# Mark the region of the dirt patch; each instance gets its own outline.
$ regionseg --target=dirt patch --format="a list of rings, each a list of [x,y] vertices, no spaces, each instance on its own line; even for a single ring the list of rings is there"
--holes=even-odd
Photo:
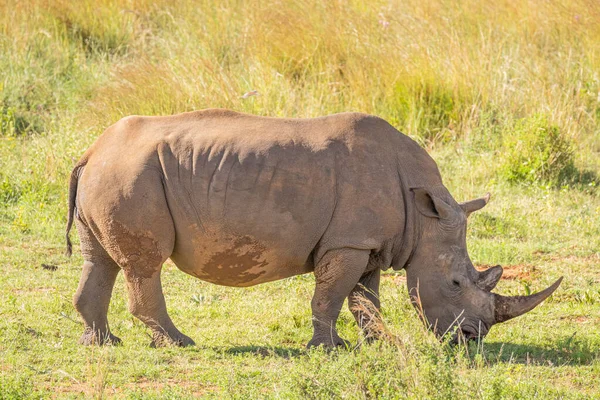
[[[202,385],[197,382],[174,379],[159,380],[155,381],[146,378],[142,378],[133,382],[122,385],[114,385],[108,384],[103,388],[94,387],[94,383],[90,382],[86,383],[77,381],[72,381],[57,385],[53,383],[45,388],[48,390],[52,390],[61,395],[66,394],[82,394],[91,397],[96,397],[99,395],[110,396],[122,394],[128,391],[160,391],[170,387],[175,387],[184,389],[195,398],[204,396],[220,391],[219,386]]]
[[[574,316],[566,315],[568,316],[563,316],[559,317],[560,320],[564,320],[571,321],[578,323],[590,323],[594,321],[594,319],[587,316]]]
[[[13,293],[20,295],[31,293],[47,293],[51,292],[56,291],[56,288],[40,287],[32,287],[28,288],[13,288]]]
[[[77,382],[72,382],[69,384],[56,384],[54,382],[44,386],[46,390],[51,390],[56,394],[51,398],[57,398],[61,396],[59,395],[66,394],[81,394],[85,395],[87,393],[91,394],[92,390],[89,385],[83,383]]]
[[[535,266],[528,264],[518,264],[514,265],[503,265],[503,274],[501,279],[505,280],[526,281],[531,281],[539,275],[539,271]],[[406,284],[406,276],[395,274],[382,274],[381,278],[384,280],[390,281],[396,284]],[[492,267],[492,265],[484,264],[479,264],[474,266],[478,271],[482,271]]]
[[[190,392],[195,397],[203,396],[212,393],[217,392],[221,389],[217,386],[211,385],[203,385],[195,381],[189,381],[170,378],[163,380],[155,381],[145,378],[141,378],[132,383],[125,385],[126,388],[133,390],[145,389],[148,390],[161,390],[170,387],[182,388]],[[120,392],[118,388],[107,388],[108,391],[112,390],[115,394]]]
[[[529,281],[533,280],[537,276],[539,272],[535,266],[527,264],[518,264],[514,265],[503,265],[503,274],[501,279],[506,280]],[[493,266],[485,264],[481,264],[475,266],[478,271],[483,271]]]
[[[594,253],[596,254],[583,255],[585,256],[577,255],[569,255],[565,256],[559,255],[552,255],[548,257],[549,261],[557,262],[558,261],[562,262],[577,263],[596,263],[600,262],[600,253]]]

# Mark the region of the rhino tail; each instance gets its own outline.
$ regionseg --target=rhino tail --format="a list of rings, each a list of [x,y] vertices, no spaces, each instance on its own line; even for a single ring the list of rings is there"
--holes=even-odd
[[[76,199],[78,183],[79,176],[80,170],[85,164],[85,162],[81,162],[76,165],[72,171],[70,176],[69,187],[68,210],[68,216],[65,235],[66,241],[66,249],[65,253],[69,258],[72,254],[72,243],[70,239],[69,234],[73,224],[76,205]]]

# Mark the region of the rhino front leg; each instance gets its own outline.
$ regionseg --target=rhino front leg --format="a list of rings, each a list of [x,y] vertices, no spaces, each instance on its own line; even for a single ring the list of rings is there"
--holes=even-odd
[[[188,346],[195,344],[193,340],[187,336],[183,334],[176,328],[168,314],[162,288],[160,277],[162,265],[151,270],[145,269],[143,274],[132,268],[124,270],[128,290],[129,304],[129,309],[132,314],[146,324],[152,331],[153,339],[151,345],[153,347],[159,347],[167,345]]]
[[[314,334],[307,347],[311,348],[322,345],[326,347],[349,346],[348,342],[339,337],[336,328],[336,324],[342,305],[363,274],[366,268],[369,256],[369,251],[350,249],[336,249],[326,253],[316,266],[314,271],[316,282],[315,292],[311,304],[313,319]]]
[[[379,268],[367,273],[360,278],[359,282],[354,288],[348,298],[348,306],[353,314],[357,323],[362,330],[366,341],[369,342],[379,338],[380,334],[378,327],[378,314],[380,307],[379,293],[380,275],[381,270]]]

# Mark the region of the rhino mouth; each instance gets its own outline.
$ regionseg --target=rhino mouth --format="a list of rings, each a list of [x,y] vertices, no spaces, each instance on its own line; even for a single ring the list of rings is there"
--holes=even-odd
[[[461,333],[465,341],[474,341],[483,338],[484,335],[482,335],[478,332],[471,331],[470,329],[463,329],[465,328],[461,329]]]
[[[486,335],[488,330],[484,325],[479,329],[469,326],[461,326],[456,332],[453,336],[450,342],[453,345],[457,345],[460,343],[466,343],[470,342],[481,341]]]

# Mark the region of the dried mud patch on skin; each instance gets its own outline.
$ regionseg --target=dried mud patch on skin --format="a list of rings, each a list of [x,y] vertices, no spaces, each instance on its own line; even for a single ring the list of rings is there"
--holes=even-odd
[[[502,280],[531,281],[539,275],[539,271],[535,266],[527,264],[517,264],[515,265],[502,265],[503,269]],[[481,264],[475,266],[477,270],[482,271],[492,267],[493,265]]]
[[[239,236],[233,238],[231,246],[227,249],[214,253],[206,263],[204,269],[205,272],[212,277],[217,277],[221,278],[222,282],[233,283],[252,281],[267,272],[263,269],[269,264],[264,258],[266,247],[249,236]]]
[[[164,258],[161,253],[158,242],[150,231],[135,233],[122,224],[114,220],[109,223],[108,229],[109,233],[108,243],[106,247],[111,254],[117,255],[117,263],[125,270],[129,270],[132,275],[143,278],[149,278],[153,276],[156,271],[161,265]]]

